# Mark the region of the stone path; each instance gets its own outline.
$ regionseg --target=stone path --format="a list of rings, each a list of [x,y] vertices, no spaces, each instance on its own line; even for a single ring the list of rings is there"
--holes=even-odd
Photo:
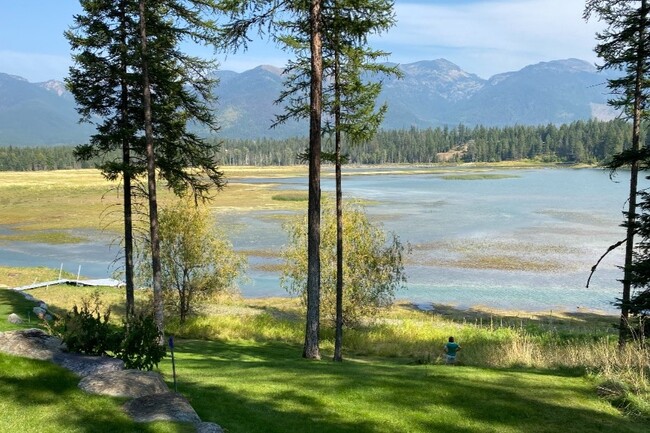
[[[171,392],[158,373],[135,370],[125,370],[123,362],[115,358],[78,355],[64,352],[64,346],[60,339],[49,335],[40,329],[25,329],[0,333],[0,352],[40,360],[48,360],[71,371],[80,377],[79,387],[87,393],[131,398],[122,408],[137,422],[168,421],[193,423],[199,433],[223,433],[223,429],[216,424],[203,422],[187,400],[180,394]]]

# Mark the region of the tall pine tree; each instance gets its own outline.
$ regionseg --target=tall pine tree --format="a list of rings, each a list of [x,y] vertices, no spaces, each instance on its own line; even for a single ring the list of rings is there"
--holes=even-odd
[[[343,159],[342,146],[344,138],[350,145],[362,144],[372,139],[383,119],[387,106],[376,107],[377,98],[381,90],[381,82],[372,76],[378,74],[399,74],[396,68],[377,63],[377,59],[388,56],[385,52],[374,50],[367,46],[368,36],[386,31],[394,24],[393,2],[385,0],[324,0],[322,9],[323,31],[323,74],[327,84],[323,92],[324,133],[335,140],[333,152],[323,156],[335,163],[336,177],[337,245],[337,315],[334,360],[342,361],[343,304],[343,256],[342,184],[341,180]],[[296,59],[288,64],[285,88],[277,102],[286,103],[285,112],[277,118],[277,123],[282,123],[291,118],[305,118],[309,113],[309,100],[307,90],[311,82],[308,22],[298,20],[286,24],[286,33],[280,39],[284,46],[295,53]]]
[[[596,35],[599,44],[594,49],[603,62],[599,69],[613,69],[623,73],[619,78],[609,79],[608,84],[613,96],[609,101],[610,105],[621,109],[632,121],[632,148],[616,156],[611,165],[612,170],[625,165],[630,167],[630,184],[627,209],[624,224],[626,228],[624,273],[619,330],[619,346],[623,347],[629,335],[629,313],[632,279],[632,266],[634,257],[635,237],[637,222],[637,197],[639,168],[643,155],[640,142],[641,120],[647,116],[646,108],[650,75],[650,40],[650,10],[647,0],[587,0],[584,17],[588,19],[593,15],[606,24],[606,29]]]
[[[87,146],[80,148],[79,155],[99,154],[122,147],[122,161],[108,163],[104,168],[106,173],[115,177],[122,175],[124,179],[146,174],[149,221],[152,258],[155,319],[159,330],[163,332],[163,318],[158,247],[156,178],[159,174],[171,189],[178,194],[192,193],[197,198],[209,198],[211,186],[223,187],[223,176],[217,165],[218,145],[206,140],[191,130],[190,126],[203,125],[213,132],[217,129],[211,111],[214,63],[185,54],[180,48],[185,41],[214,44],[216,27],[209,18],[217,12],[215,3],[209,0],[181,1],[170,0],[148,1],[144,0],[90,1],[81,1],[86,15],[75,17],[77,24],[68,34],[73,50],[79,50],[68,84],[75,94],[83,120],[98,121],[98,131]],[[132,192],[125,190],[125,197]]]

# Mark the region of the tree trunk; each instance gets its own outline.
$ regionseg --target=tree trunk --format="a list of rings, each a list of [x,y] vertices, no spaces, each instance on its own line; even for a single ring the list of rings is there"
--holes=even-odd
[[[631,271],[634,249],[634,237],[636,229],[636,216],[639,163],[637,155],[631,164],[630,177],[630,184],[626,226],[627,232],[626,236],[625,263],[624,267],[623,290],[621,301],[621,313],[619,327],[619,348],[624,348],[629,335],[629,307],[631,292]],[[643,105],[643,90],[644,64],[646,60],[645,38],[648,10],[646,0],[641,1],[641,14],[638,32],[638,38],[639,44],[637,49],[635,79],[633,118],[632,150],[637,153],[640,149],[640,130]]]
[[[308,267],[307,290],[307,310],[305,340],[303,353],[303,357],[310,359],[320,359],[319,344],[320,301],[320,194],[321,134],[322,95],[322,76],[323,72],[321,22],[321,0],[311,0],[310,14],[311,36],[311,75],[310,98],[309,170],[308,225]]]
[[[134,285],[133,252],[132,198],[130,148],[130,144],[128,138],[122,138],[122,152],[124,201],[123,205],[124,219],[124,240],[126,295],[126,313],[127,323],[129,322],[134,313]],[[127,38],[125,1],[121,0],[120,5],[120,41],[122,45],[121,62],[121,99],[120,103],[121,121],[123,130],[127,130],[128,126],[128,104],[129,98],[128,93],[127,72]]]
[[[633,260],[634,246],[634,238],[636,227],[636,212],[639,166],[638,157],[635,156],[630,169],[630,183],[626,227],[626,240],[623,286],[623,291],[621,301],[621,313],[619,327],[619,348],[623,348],[629,335],[629,306],[631,291],[631,268]],[[646,0],[642,0],[641,8],[642,16],[639,26],[639,43],[636,62],[633,117],[632,151],[638,152],[640,148],[640,134],[643,68],[645,60],[645,50],[642,41],[644,36],[646,5]]]
[[[145,0],[139,0],[140,29],[142,56],[143,96],[146,149],[149,210],[152,268],[153,300],[154,317],[161,339],[161,344],[164,340],[164,318],[162,293],[160,249],[157,204],[156,187],[156,171],[153,132],[150,80],[148,68],[146,13]]]
[[[335,109],[335,142],[336,210],[337,232],[337,249],[336,253],[337,263],[336,302],[336,322],[334,355],[333,360],[337,362],[342,362],[343,316],[343,230],[342,207],[342,183],[341,150],[341,99],[340,76],[340,61],[338,48],[335,53],[334,75]]]

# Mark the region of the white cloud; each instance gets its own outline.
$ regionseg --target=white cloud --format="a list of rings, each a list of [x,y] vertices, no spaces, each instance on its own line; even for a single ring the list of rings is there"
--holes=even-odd
[[[374,41],[386,46],[397,62],[410,61],[405,57],[419,54],[424,57],[409,59],[413,61],[441,57],[445,57],[467,70],[485,76],[520,68],[531,63],[562,58],[575,57],[591,61],[597,60],[592,50],[595,44],[594,33],[602,27],[595,19],[585,23],[582,17],[584,0],[491,0],[468,3],[447,2],[430,4],[404,3],[398,2],[395,7],[398,23],[394,29]]]

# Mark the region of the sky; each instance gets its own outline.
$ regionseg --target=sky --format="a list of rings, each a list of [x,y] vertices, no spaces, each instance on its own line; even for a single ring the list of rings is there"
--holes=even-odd
[[[484,78],[500,73],[518,70],[530,64],[566,58],[579,58],[595,64],[598,60],[593,51],[595,44],[595,33],[603,27],[594,17],[588,22],[582,19],[585,0],[395,0],[396,26],[381,35],[373,35],[369,42],[372,47],[392,53],[387,61],[404,64],[425,60],[444,58],[456,64],[464,70]],[[52,79],[61,80],[65,77],[72,62],[68,43],[62,34],[72,23],[74,14],[81,12],[78,0],[0,0],[0,72],[21,76],[34,83]],[[289,56],[270,42],[259,40],[252,43],[247,51],[225,56],[221,54],[215,56],[211,50],[197,51],[193,53],[217,58],[221,69],[240,72],[263,64],[282,67]]]

